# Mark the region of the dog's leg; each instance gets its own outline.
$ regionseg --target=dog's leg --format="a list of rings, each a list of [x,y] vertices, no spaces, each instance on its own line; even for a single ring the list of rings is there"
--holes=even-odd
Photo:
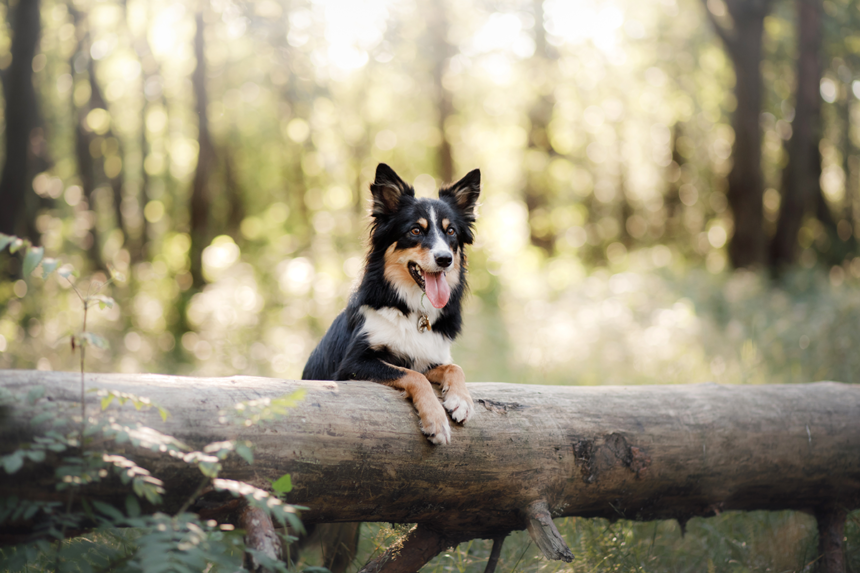
[[[406,396],[411,399],[419,415],[421,430],[433,444],[441,445],[450,443],[451,437],[450,426],[445,412],[427,378],[423,375],[417,372],[403,368],[396,368],[404,373],[401,378],[383,382],[387,385],[402,390]]]
[[[464,424],[475,412],[473,401],[465,384],[465,377],[462,369],[458,365],[449,364],[436,367],[427,372],[425,376],[430,382],[440,384],[444,399],[443,405],[450,413],[453,420]]]

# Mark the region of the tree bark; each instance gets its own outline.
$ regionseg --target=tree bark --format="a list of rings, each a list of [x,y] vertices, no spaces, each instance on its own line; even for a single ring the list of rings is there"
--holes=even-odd
[[[33,133],[38,124],[37,98],[32,79],[33,74],[32,63],[39,41],[41,26],[39,0],[19,1],[12,14],[12,39],[11,48],[12,62],[2,76],[5,101],[5,161],[0,184],[0,232],[7,234],[23,234],[24,224],[22,218],[26,195],[29,191],[33,175]]]
[[[706,6],[706,12],[732,61],[736,76],[735,95],[737,105],[732,118],[732,125],[735,137],[732,153],[733,165],[728,177],[727,197],[734,219],[734,233],[730,240],[728,248],[730,261],[735,268],[760,266],[765,264],[767,253],[766,237],[763,225],[763,177],[761,167],[761,148],[762,138],[759,120],[762,102],[762,80],[760,68],[762,57],[762,44],[764,19],[770,8],[770,0],[728,0],[726,4],[734,25],[730,30],[720,24]]]
[[[194,41],[194,48],[196,60],[196,66],[192,76],[192,82],[195,98],[195,108],[198,119],[198,161],[192,185],[190,204],[191,271],[194,287],[201,288],[205,282],[202,272],[202,252],[209,240],[208,224],[211,201],[211,193],[209,179],[216,160],[214,147],[209,128],[207,112],[208,108],[208,94],[206,86],[205,25],[202,11],[196,14],[196,31]]]
[[[819,88],[821,77],[822,7],[821,0],[798,0],[798,66],[795,96],[795,117],[792,123],[792,135],[788,145],[788,162],[783,173],[781,205],[776,233],[771,243],[771,266],[776,269],[795,263],[798,252],[797,238],[805,213],[813,209],[820,215],[819,197],[821,193],[819,180],[820,168],[820,158],[818,147],[820,137],[821,111]],[[826,216],[833,222],[829,211]]]
[[[309,507],[301,516],[306,523],[369,521],[417,523],[440,539],[415,542],[418,555],[430,550],[426,547],[479,537],[490,538],[529,526],[539,547],[542,540],[557,557],[567,556],[547,517],[576,516],[643,520],[713,515],[724,510],[813,510],[835,507],[850,511],[860,505],[860,387],[830,382],[800,385],[747,386],[691,385],[611,387],[568,387],[485,383],[468,384],[479,412],[466,426],[454,426],[452,445],[434,447],[421,435],[413,407],[394,390],[375,383],[296,381],[248,377],[202,378],[150,375],[88,374],[86,385],[142,395],[170,408],[171,416],[163,423],[156,412],[113,407],[107,412],[123,424],[142,422],[197,448],[223,439],[247,439],[255,444],[255,464],[227,458],[221,476],[268,488],[270,481],[290,472],[294,486],[286,501]],[[167,481],[163,511],[175,510],[199,485],[199,470],[175,458],[122,446],[136,462]],[[304,388],[307,396],[285,418],[248,427],[218,423],[218,410],[231,410],[238,402],[278,397]],[[20,392],[42,384],[53,403],[76,409],[78,374],[31,371],[0,371],[0,386]],[[64,494],[52,491],[53,460],[42,465],[26,465],[14,475],[0,475],[0,487],[5,495],[65,501]],[[0,454],[5,454],[34,437],[26,408],[10,409],[0,433]],[[117,483],[103,482],[82,495],[122,505],[127,491]],[[97,395],[87,394],[91,413],[99,412]]]
[[[845,573],[846,563],[843,542],[846,517],[847,513],[844,508],[837,506],[826,506],[817,509],[815,513],[818,522],[819,542],[819,573]]]

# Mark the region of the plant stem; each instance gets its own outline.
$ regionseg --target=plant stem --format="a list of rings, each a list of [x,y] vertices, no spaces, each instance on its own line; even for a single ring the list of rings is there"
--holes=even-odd
[[[185,502],[180,509],[176,512],[175,516],[178,516],[185,512],[191,505],[199,496],[202,492],[204,488],[208,485],[210,478],[205,476],[202,481],[199,485],[195,491]]]
[[[81,418],[80,443],[81,455],[84,456],[84,444],[86,421],[85,387],[85,344],[80,344],[81,368],[80,395],[81,405]],[[84,299],[83,328],[82,332],[86,333],[86,324],[87,320],[88,304]]]

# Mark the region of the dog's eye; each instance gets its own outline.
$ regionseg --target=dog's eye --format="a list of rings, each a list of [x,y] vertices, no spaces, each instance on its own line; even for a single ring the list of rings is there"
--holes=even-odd
[[[456,234],[456,232],[454,228],[453,227],[449,227],[447,230],[447,235],[451,236],[455,236]]]
[[[420,235],[421,231],[421,230],[418,226],[414,227],[410,230],[411,235],[416,236]]]

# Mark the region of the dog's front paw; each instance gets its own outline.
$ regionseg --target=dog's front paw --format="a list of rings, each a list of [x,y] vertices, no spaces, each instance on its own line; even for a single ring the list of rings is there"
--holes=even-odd
[[[419,413],[421,421],[420,426],[422,431],[427,437],[430,442],[437,445],[445,445],[451,443],[451,433],[450,426],[445,411],[437,400],[429,403],[436,405],[424,408]]]
[[[452,419],[456,422],[461,423],[465,423],[471,418],[475,411],[474,404],[468,391],[456,392],[450,389],[444,400],[443,404],[450,414]]]

